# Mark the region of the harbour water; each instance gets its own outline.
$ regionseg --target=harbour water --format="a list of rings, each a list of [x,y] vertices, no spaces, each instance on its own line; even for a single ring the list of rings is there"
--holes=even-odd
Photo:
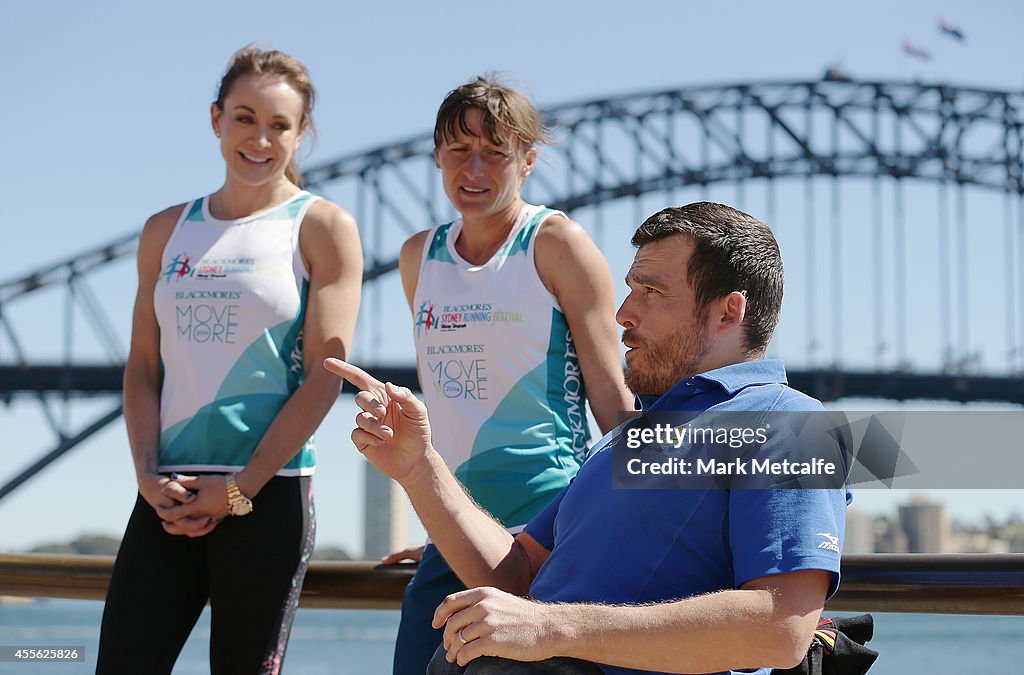
[[[875,638],[868,644],[881,654],[870,675],[902,675],[908,673],[967,675],[978,673],[1020,673],[1024,667],[1024,616],[983,616],[887,614],[875,613]],[[294,675],[385,675],[390,672],[391,652],[398,622],[397,611],[299,610],[286,659],[285,672]],[[76,675],[94,671],[102,602],[66,600],[43,600],[25,604],[0,604],[0,645],[85,646],[86,663],[0,663],[0,675]],[[205,611],[173,670],[175,675],[201,675],[209,672],[207,657],[210,613]]]

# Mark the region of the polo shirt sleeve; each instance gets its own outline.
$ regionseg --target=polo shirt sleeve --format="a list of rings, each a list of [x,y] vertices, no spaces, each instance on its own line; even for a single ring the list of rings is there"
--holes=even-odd
[[[800,480],[751,479],[744,487],[729,490],[728,536],[733,558],[734,584],[738,587],[754,578],[816,568],[833,573],[827,597],[831,597],[838,588],[842,544],[845,532],[846,507],[850,496],[847,487],[811,482],[811,487],[799,487]],[[842,464],[840,482],[845,475],[845,439],[834,434],[833,422],[826,414],[820,403],[793,390],[784,388],[760,422],[772,428],[767,441],[755,451],[759,457],[775,460],[806,460],[812,443],[815,450],[811,455],[825,454]]]
[[[744,489],[731,491],[730,496],[728,535],[733,556],[734,584],[738,587],[754,578],[809,569],[819,569],[833,573],[827,596],[831,597],[838,588],[841,551],[845,528],[846,495],[842,489],[796,489]]]
[[[553,550],[555,535],[555,522],[560,505],[568,489],[568,485],[536,516],[528,522],[524,529],[535,541],[549,551]]]

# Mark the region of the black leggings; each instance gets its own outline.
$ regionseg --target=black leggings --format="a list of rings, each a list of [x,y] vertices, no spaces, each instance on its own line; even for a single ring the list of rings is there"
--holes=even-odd
[[[181,649],[208,600],[212,610],[210,657],[211,675],[279,674],[308,562],[313,548],[315,524],[310,477],[273,477],[254,499],[254,511],[247,516],[226,518],[210,534],[197,538],[166,534],[155,511],[139,496],[128,524],[115,564],[103,614],[96,674],[169,675]]]

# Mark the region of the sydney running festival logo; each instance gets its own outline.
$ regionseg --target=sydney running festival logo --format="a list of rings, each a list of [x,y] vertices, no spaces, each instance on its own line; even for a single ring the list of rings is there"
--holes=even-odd
[[[195,269],[190,264],[191,258],[188,254],[182,253],[178,253],[164,269],[161,274],[167,284],[173,279],[177,280],[186,277],[191,277]]]
[[[416,318],[415,325],[418,337],[436,327],[437,323],[434,314],[434,306],[432,302],[428,301],[423,301],[419,307]]]
[[[191,279],[208,280],[224,279],[241,274],[254,274],[268,277],[281,278],[283,274],[281,267],[271,264],[257,264],[257,260],[253,258],[202,258],[194,262],[191,256],[185,253],[177,253],[160,274],[168,283],[172,280],[180,280],[186,277]]]

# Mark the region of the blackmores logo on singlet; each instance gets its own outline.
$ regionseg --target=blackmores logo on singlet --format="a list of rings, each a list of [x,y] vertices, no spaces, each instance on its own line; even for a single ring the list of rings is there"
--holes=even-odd
[[[573,339],[570,331],[566,331],[565,338],[565,360],[563,376],[563,398],[567,406],[566,412],[568,425],[572,434],[572,450],[577,459],[582,462],[587,452],[587,433],[585,412],[582,403],[584,388],[580,366]]]
[[[296,338],[296,342],[291,351],[289,357],[290,361],[289,366],[289,372],[301,378],[304,372],[303,344],[304,330],[300,329]]]
[[[491,303],[478,303],[476,304],[444,305],[439,318],[439,331],[444,332],[454,332],[464,328],[471,324],[489,323],[494,320]]]

